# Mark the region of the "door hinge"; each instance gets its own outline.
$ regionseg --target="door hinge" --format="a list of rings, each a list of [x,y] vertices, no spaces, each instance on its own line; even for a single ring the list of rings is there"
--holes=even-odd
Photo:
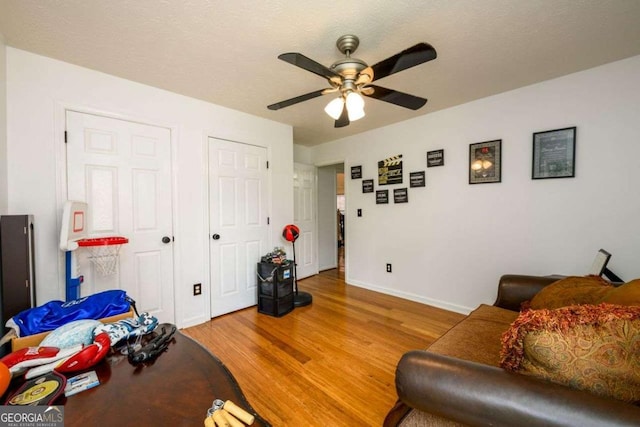
[[[267,161],[266,164],[266,168],[269,169],[269,161]]]
[[[64,132],[64,143],[66,144],[68,141],[68,137],[66,129]]]
[[[267,217],[267,225],[271,224],[270,223],[270,217]]]

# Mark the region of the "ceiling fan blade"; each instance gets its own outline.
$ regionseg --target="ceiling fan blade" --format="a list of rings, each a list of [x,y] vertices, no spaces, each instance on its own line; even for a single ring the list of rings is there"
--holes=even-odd
[[[267,108],[271,110],[277,110],[305,101],[321,96],[325,94],[326,89],[319,90],[302,95],[286,100],[269,105]]]
[[[294,65],[311,72],[319,76],[329,79],[341,79],[341,76],[337,73],[317,62],[299,53],[285,53],[278,56],[278,58],[293,65]]]
[[[410,109],[415,110],[419,109],[427,103],[427,99],[400,92],[375,85],[370,85],[366,88],[373,88],[373,93],[367,93],[363,92],[364,95],[373,98],[386,102]]]
[[[335,121],[334,127],[337,128],[348,126],[350,122],[348,115],[348,111],[345,103],[341,114],[339,118]]]
[[[434,48],[430,45],[426,43],[420,43],[413,46],[372,66],[374,73],[374,80],[378,80],[393,74],[415,66],[427,62],[436,58],[437,54]]]

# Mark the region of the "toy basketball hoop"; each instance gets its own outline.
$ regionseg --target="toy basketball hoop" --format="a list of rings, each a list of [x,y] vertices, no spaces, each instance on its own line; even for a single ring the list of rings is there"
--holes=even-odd
[[[78,246],[89,250],[89,259],[93,264],[98,272],[103,276],[113,275],[117,269],[120,249],[122,245],[128,243],[128,239],[124,237],[114,236],[109,237],[79,239],[77,242]]]

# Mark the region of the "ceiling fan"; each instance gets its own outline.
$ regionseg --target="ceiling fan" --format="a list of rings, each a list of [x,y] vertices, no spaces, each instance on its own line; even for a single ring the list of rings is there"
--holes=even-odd
[[[279,59],[326,78],[331,87],[322,89],[269,105],[267,109],[276,110],[331,93],[336,93],[340,96],[332,100],[325,108],[325,112],[334,119],[336,128],[347,126],[351,122],[364,117],[364,100],[362,95],[414,110],[418,109],[426,104],[427,99],[371,84],[375,81],[404,70],[435,59],[437,54],[434,48],[426,43],[419,43],[372,66],[359,59],[351,57],[359,45],[359,39],[354,35],[343,35],[336,42],[337,49],[346,56],[327,67],[299,53],[285,53],[278,56]]]

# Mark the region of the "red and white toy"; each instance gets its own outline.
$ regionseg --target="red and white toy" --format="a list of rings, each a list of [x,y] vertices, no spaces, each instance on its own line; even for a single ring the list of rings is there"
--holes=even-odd
[[[45,374],[54,370],[61,373],[67,373],[86,369],[95,365],[105,357],[109,350],[111,345],[109,335],[105,333],[100,333],[95,338],[93,343],[86,345],[77,345],[72,347],[61,349],[54,347],[31,347],[22,349],[14,352],[0,359],[9,369],[13,376],[27,369],[29,369],[25,375],[26,380]]]

